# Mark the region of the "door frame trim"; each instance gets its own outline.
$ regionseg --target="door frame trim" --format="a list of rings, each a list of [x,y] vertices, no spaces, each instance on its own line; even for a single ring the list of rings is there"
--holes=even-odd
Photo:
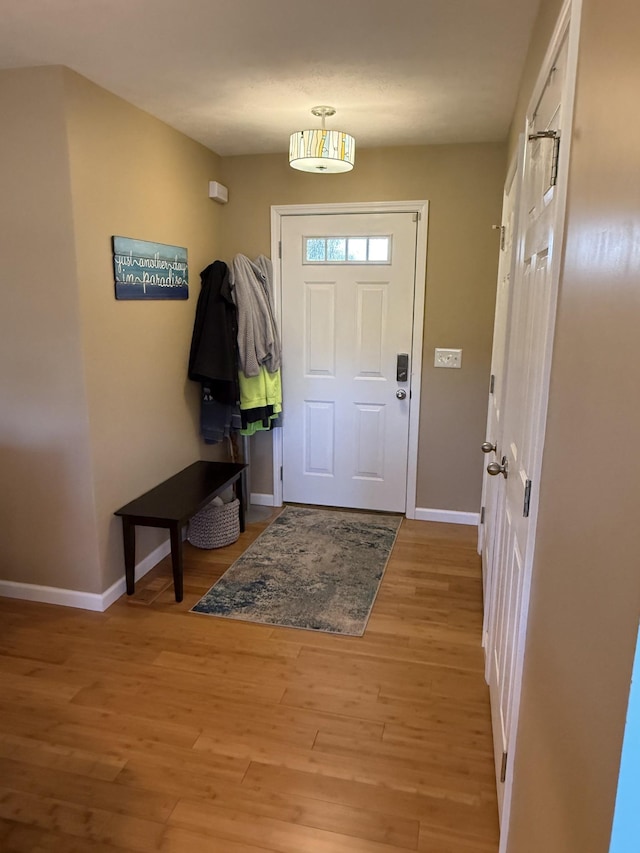
[[[413,309],[411,376],[411,402],[409,416],[406,493],[406,517],[413,520],[416,516],[417,473],[420,403],[421,395],[427,255],[428,215],[429,204],[427,200],[377,202],[286,205],[271,205],[271,256],[274,260],[273,267],[274,308],[278,324],[281,329],[282,319],[282,288],[280,248],[282,221],[285,216],[329,215],[380,213],[414,213],[418,215],[417,228]],[[283,441],[282,430],[278,429],[273,434],[273,506],[283,506],[283,486],[281,478],[281,469],[283,457]]]

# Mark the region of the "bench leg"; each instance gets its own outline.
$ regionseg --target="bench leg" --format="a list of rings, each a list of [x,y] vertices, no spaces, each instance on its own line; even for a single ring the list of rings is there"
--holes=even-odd
[[[122,516],[125,569],[126,585],[127,595],[132,595],[135,590],[135,525],[127,518]]]
[[[245,532],[245,518],[244,501],[242,479],[242,475],[236,480],[235,487],[235,491],[236,497],[239,501],[239,523],[241,532]]]
[[[171,524],[170,531],[171,551],[174,586],[176,603],[183,601],[183,555],[181,529],[181,524]]]

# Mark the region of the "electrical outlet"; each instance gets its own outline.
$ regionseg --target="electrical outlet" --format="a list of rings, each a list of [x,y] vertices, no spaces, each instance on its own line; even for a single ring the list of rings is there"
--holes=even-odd
[[[452,368],[461,368],[462,356],[462,349],[436,348],[435,349],[434,367]]]

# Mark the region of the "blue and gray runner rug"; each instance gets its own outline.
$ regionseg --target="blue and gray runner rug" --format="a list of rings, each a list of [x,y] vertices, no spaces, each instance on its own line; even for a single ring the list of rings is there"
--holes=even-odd
[[[356,636],[363,634],[402,519],[394,516],[294,507],[287,507],[191,610],[195,612],[240,620]]]

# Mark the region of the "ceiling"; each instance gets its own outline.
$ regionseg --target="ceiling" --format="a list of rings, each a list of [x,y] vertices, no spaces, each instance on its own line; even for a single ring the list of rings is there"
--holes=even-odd
[[[338,110],[326,126],[353,134],[359,147],[493,141],[506,138],[538,0],[322,0],[116,0],[3,0],[0,33],[0,68],[64,64],[223,155],[285,152],[290,132],[320,124],[309,112],[314,105],[329,104]]]

